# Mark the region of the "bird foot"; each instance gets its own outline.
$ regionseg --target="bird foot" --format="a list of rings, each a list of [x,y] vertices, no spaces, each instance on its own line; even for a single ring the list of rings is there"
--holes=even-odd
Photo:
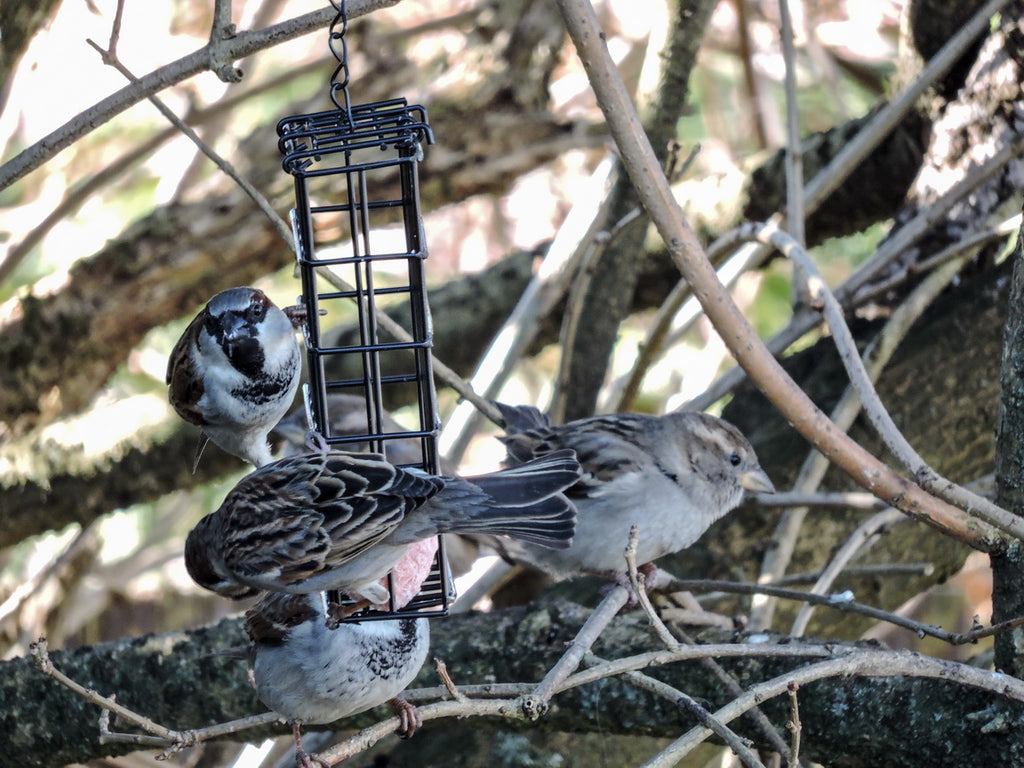
[[[401,738],[405,739],[409,738],[422,726],[423,720],[421,715],[417,707],[401,698],[397,697],[388,701],[400,721],[400,725],[396,730],[397,735]]]
[[[303,751],[297,751],[295,760],[297,768],[332,768],[332,764],[315,754],[307,753]]]
[[[661,569],[653,563],[646,563],[638,567],[638,574],[644,586],[645,590],[648,594],[662,589],[670,584],[674,578],[670,573]]]
[[[638,566],[638,580],[647,594],[662,588],[671,582],[672,575],[660,569],[651,562]],[[628,593],[629,597],[623,611],[635,608],[639,603],[638,597],[631,581],[625,572],[614,571],[604,574],[613,582],[602,589],[602,594],[606,594],[610,589],[616,586],[622,586]]]
[[[371,605],[370,600],[364,599],[347,605],[336,602],[328,602],[326,613],[326,625],[328,629],[332,630],[336,629],[343,621],[363,609]]]
[[[329,445],[323,435],[313,429],[306,430],[304,444],[309,451],[325,454],[330,451]]]
[[[303,749],[302,744],[300,730],[300,723],[294,720],[292,723],[293,736],[295,744],[295,762],[297,768],[315,768],[317,765],[320,768],[332,768],[331,764],[322,758],[315,754],[308,753]]]
[[[301,304],[287,306],[282,308],[282,310],[289,320],[295,329],[302,330],[304,325],[308,318],[309,314],[305,305]],[[325,309],[320,309],[317,314],[324,317],[327,313]]]

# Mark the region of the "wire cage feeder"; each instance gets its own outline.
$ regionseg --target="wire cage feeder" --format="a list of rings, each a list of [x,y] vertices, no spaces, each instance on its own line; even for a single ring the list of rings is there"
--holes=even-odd
[[[424,279],[424,264],[427,254],[418,196],[418,165],[425,145],[434,142],[424,109],[398,98],[354,107],[345,108],[282,118],[277,125],[284,170],[294,177],[295,206],[291,213],[304,306],[307,312],[306,337],[308,382],[305,388],[310,427],[321,434],[331,448],[354,450],[367,449],[397,456],[398,440],[404,449],[417,445],[416,461],[402,462],[436,474],[438,470],[436,437],[440,429],[431,365],[432,327]],[[349,620],[445,615],[456,593],[440,535],[432,569],[420,592],[406,606],[395,607],[393,590],[390,611],[361,610]],[[390,391],[414,386],[418,405],[418,426],[409,432],[389,429],[383,405]],[[365,431],[335,431],[331,412],[331,394],[355,394],[365,399]],[[320,327],[321,312],[334,319],[351,317],[356,333],[333,344],[326,341]],[[412,339],[397,338],[383,327],[378,311],[402,307],[400,322]]]

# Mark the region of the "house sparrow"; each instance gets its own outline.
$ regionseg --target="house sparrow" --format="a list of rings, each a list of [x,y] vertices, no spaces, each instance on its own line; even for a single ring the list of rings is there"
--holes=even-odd
[[[171,352],[166,376],[170,403],[183,419],[201,427],[206,436],[223,449],[260,468],[272,460],[266,437],[291,406],[301,375],[301,355],[294,331],[305,316],[301,307],[278,308],[260,289],[237,287],[218,293],[191,322]]]
[[[244,626],[252,642],[250,655],[252,675],[259,698],[266,706],[291,721],[296,747],[296,764],[306,766],[324,762],[303,752],[299,730],[301,724],[323,724],[376,707],[389,702],[401,721],[397,732],[402,738],[410,737],[423,721],[415,707],[398,696],[413,680],[426,659],[429,643],[428,619],[407,618],[346,623],[329,629],[322,593],[294,595],[269,592],[245,614]]]
[[[579,467],[572,450],[560,450],[513,468],[471,478],[434,476],[418,469],[396,467],[379,454],[332,451],[310,453],[273,462],[244,477],[228,495],[218,510],[201,519],[185,540],[185,565],[196,584],[233,599],[250,596],[261,590],[294,593],[340,590],[355,600],[383,603],[389,594],[379,582],[401,558],[408,545],[443,533],[486,533],[517,538],[541,548],[566,548],[571,542],[575,526],[575,508],[560,492],[579,480]]]
[[[577,529],[572,546],[556,552],[538,549],[527,542],[502,542],[503,553],[517,562],[525,562],[559,579],[583,573],[621,575],[626,571],[624,552],[633,523],[639,530],[636,564],[645,566],[660,557],[690,547],[714,522],[741,503],[744,490],[774,492],[773,484],[759,464],[749,441],[733,425],[710,415],[694,412],[677,412],[658,417],[638,414],[616,414],[582,419],[554,427],[538,409],[496,403],[505,423],[505,435],[500,437],[508,452],[506,464],[514,465],[567,448],[575,450],[583,472],[580,481],[566,491],[578,509]]]

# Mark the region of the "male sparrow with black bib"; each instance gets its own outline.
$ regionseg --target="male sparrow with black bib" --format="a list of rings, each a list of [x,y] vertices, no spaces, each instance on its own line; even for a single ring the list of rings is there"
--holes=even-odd
[[[295,332],[305,315],[301,307],[278,308],[260,289],[239,287],[219,292],[191,322],[171,352],[166,375],[170,403],[183,419],[200,427],[208,438],[223,449],[258,467],[268,464],[272,459],[267,439],[269,433],[291,406],[301,375],[301,355]]]

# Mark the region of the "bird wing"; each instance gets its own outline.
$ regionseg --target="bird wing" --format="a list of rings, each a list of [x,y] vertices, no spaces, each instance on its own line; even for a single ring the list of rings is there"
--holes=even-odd
[[[192,321],[177,342],[170,355],[165,379],[169,389],[169,400],[176,411],[185,421],[200,426],[204,425],[204,418],[195,407],[203,395],[205,390],[202,376],[196,370],[195,361],[188,348],[197,338],[205,313],[200,313]]]
[[[279,644],[283,642],[293,628],[316,618],[320,612],[311,604],[311,595],[268,592],[253,606],[245,612],[243,627],[250,638],[255,643]]]
[[[318,512],[292,508],[261,521],[247,520],[245,525],[225,526],[223,548],[225,565],[244,582],[284,588],[297,584],[323,571],[331,545],[330,538],[323,529],[323,515]]]
[[[520,462],[566,448],[574,450],[582,470],[581,480],[565,492],[572,497],[588,496],[598,492],[610,482],[625,475],[640,472],[646,455],[642,446],[651,427],[652,417],[639,414],[617,414],[612,417],[594,417],[559,426],[542,426],[507,435],[500,438],[507,448],[513,463]]]
[[[223,550],[226,566],[242,580],[262,584],[265,588],[290,587],[350,561],[388,536],[401,524],[407,514],[443,488],[443,479],[393,466],[381,454],[336,452],[304,454],[272,462],[242,479],[222,505],[230,511],[230,519],[225,520]]]
[[[317,485],[318,509],[324,513],[323,527],[332,543],[326,560],[328,567],[337,567],[353,559],[391,534],[413,510],[417,509],[444,487],[443,479],[392,465],[381,454],[355,454],[334,451],[326,456],[327,469],[321,476]]]

